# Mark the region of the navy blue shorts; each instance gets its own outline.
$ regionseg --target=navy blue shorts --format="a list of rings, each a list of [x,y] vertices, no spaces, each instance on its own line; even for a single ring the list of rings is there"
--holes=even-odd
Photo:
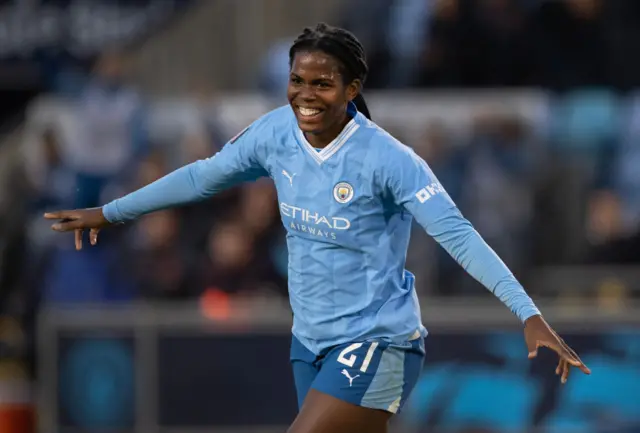
[[[416,383],[422,370],[425,355],[424,340],[420,338],[401,344],[393,344],[380,340],[373,340],[350,343],[332,347],[317,356],[306,348],[297,338],[293,337],[291,348],[291,360],[298,400],[298,405],[300,409],[308,392],[312,388],[347,402],[363,407],[383,410],[393,413],[399,412]]]

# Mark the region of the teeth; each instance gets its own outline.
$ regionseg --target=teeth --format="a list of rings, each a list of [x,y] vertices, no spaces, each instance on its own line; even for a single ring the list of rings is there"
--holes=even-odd
[[[299,108],[300,113],[304,116],[313,116],[319,113],[321,111],[316,109],[312,109],[300,107]]]

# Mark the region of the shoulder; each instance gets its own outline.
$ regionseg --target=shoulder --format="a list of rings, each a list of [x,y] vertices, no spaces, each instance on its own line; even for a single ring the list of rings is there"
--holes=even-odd
[[[361,122],[362,133],[367,134],[368,149],[373,158],[374,162],[384,173],[395,169],[400,169],[405,165],[409,163],[414,163],[422,160],[411,147],[403,143],[373,121]]]
[[[291,122],[295,120],[295,116],[289,105],[285,105],[272,110],[259,118],[251,125],[252,128],[255,124],[255,127],[265,129],[273,129],[275,130],[287,125],[291,124]]]
[[[242,137],[250,137],[254,140],[260,142],[268,142],[276,136],[281,135],[290,129],[288,127],[295,118],[290,106],[286,105],[275,109],[263,115],[237,133],[229,142],[233,143]]]
[[[388,132],[373,122],[369,121],[361,126],[369,135],[366,146],[369,164],[369,171],[375,184],[384,195],[389,191],[399,194],[406,188],[413,191],[415,185],[424,183],[432,176],[432,172],[425,160],[421,157],[409,146],[403,143]]]
[[[228,143],[233,144],[239,141],[244,143],[251,142],[255,144],[266,143],[271,142],[274,137],[283,134],[284,131],[288,131],[288,126],[294,118],[293,113],[289,106],[284,106],[275,109],[263,115],[244,128],[231,138]]]

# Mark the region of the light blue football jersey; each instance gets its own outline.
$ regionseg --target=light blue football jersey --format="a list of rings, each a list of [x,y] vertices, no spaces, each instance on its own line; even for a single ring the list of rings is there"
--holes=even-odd
[[[263,116],[235,137],[213,157],[188,165],[141,189],[106,205],[102,210],[110,222],[131,221],[149,212],[202,200],[233,185],[265,176],[272,177],[276,187],[282,223],[286,229],[289,255],[288,278],[290,301],[294,315],[293,334],[314,354],[334,345],[376,338],[402,343],[419,335],[426,335],[414,286],[414,276],[404,268],[413,218],[475,278],[491,291],[523,321],[540,312],[510,271],[461,214],[424,160],[360,113],[350,103],[349,110],[352,119],[333,142],[321,150],[313,148],[304,137],[289,106],[279,108]]]

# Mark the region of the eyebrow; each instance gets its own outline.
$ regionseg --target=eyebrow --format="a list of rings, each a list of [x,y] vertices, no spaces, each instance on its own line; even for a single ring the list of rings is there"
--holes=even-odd
[[[317,77],[310,81],[317,81],[324,80],[331,81],[335,80],[335,77],[327,76],[319,76],[321,77]],[[294,72],[291,72],[290,75],[300,79],[304,80],[304,78]]]

